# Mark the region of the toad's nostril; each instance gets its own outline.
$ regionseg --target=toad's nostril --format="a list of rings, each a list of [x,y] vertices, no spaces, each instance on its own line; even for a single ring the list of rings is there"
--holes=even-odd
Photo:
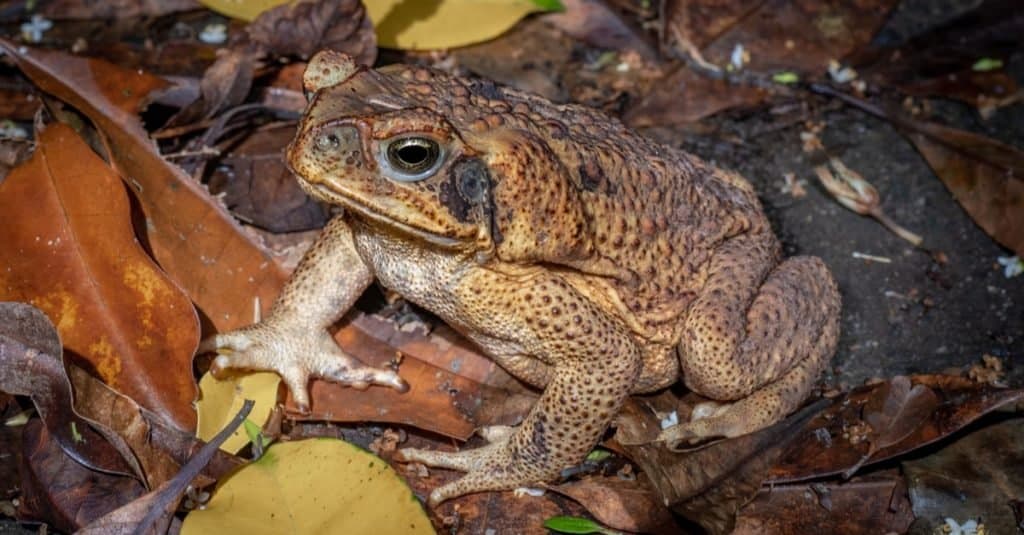
[[[316,140],[317,147],[322,150],[337,149],[340,145],[340,139],[333,133],[325,133],[318,136]]]
[[[316,150],[323,153],[334,154],[347,154],[353,151],[358,151],[360,147],[358,132],[352,125],[325,125],[314,133],[313,142]]]

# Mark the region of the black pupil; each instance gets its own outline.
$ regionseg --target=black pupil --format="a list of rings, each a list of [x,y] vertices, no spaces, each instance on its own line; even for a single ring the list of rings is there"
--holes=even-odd
[[[397,152],[398,156],[403,163],[409,166],[418,166],[426,162],[429,157],[430,151],[427,147],[417,144],[409,144],[400,148]]]

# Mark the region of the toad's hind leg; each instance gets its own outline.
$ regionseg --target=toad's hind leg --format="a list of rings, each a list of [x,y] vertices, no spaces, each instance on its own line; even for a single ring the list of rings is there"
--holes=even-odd
[[[734,437],[762,429],[782,419],[805,399],[834,352],[838,338],[840,299],[837,287],[824,263],[815,257],[793,257],[779,264],[760,285],[756,260],[771,258],[773,242],[739,241],[722,250],[723,255],[712,261],[706,290],[690,309],[680,349],[683,372],[687,385],[694,391],[717,400],[735,402],[718,407],[694,420],[665,430],[660,438],[671,443],[719,436]]]

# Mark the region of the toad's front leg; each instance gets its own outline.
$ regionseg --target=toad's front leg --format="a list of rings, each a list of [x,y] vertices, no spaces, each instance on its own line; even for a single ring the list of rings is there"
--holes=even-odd
[[[373,273],[356,251],[351,231],[342,217],[331,220],[297,267],[265,320],[244,328],[210,337],[200,345],[200,352],[220,352],[213,364],[213,372],[234,368],[274,371],[279,374],[288,386],[298,405],[305,409],[309,407],[308,384],[310,377],[317,377],[360,388],[375,384],[389,386],[405,392],[407,385],[394,371],[369,367],[343,352],[335,343],[328,330],[348,309],[373,280]]]
[[[581,462],[598,441],[636,382],[641,366],[640,350],[625,328],[599,311],[566,286],[547,285],[548,294],[532,293],[550,305],[542,308],[535,297],[532,302],[518,301],[524,305],[510,321],[525,322],[536,341],[531,349],[550,365],[548,383],[541,397],[521,424],[514,428],[489,428],[482,434],[491,443],[478,449],[456,452],[404,449],[399,452],[399,459],[468,472],[462,478],[433,490],[428,501],[432,506],[448,499],[475,492],[501,490],[544,483],[558,478],[562,471]]]

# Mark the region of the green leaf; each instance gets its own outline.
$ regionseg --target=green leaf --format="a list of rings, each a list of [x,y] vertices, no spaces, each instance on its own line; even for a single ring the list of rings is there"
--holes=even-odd
[[[782,84],[794,84],[799,82],[799,77],[796,73],[789,71],[777,72],[779,73],[774,74],[772,78],[774,82]]]
[[[544,527],[551,530],[563,533],[576,534],[590,534],[594,533],[609,534],[616,533],[589,519],[579,517],[561,516],[557,516],[547,519],[544,523]]]
[[[612,455],[609,451],[597,448],[590,452],[585,459],[586,461],[597,462],[601,461],[608,458]]]
[[[545,11],[564,11],[564,6],[560,0],[531,0],[536,6]]]
[[[972,70],[979,72],[992,71],[1003,67],[1003,61],[999,59],[986,57],[978,60],[972,65]]]

